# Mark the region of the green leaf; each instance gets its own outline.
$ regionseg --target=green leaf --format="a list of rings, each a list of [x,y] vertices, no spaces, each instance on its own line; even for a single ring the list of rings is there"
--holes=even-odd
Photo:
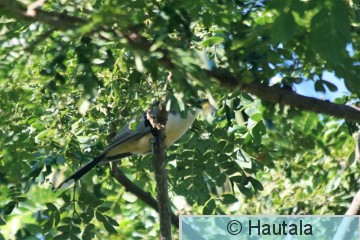
[[[98,211],[96,211],[95,214],[97,220],[101,222],[107,222],[107,220],[103,214],[102,214]]]
[[[72,225],[71,228],[71,232],[75,234],[77,234],[81,233],[81,231],[80,227],[79,227]]]
[[[279,41],[285,43],[289,42],[293,37],[295,34],[297,30],[297,25],[291,12],[291,11],[285,13],[281,13],[279,17],[277,17],[272,27],[272,32],[271,30],[273,40],[275,41]]]
[[[60,195],[61,197],[65,203],[70,203],[71,199],[69,193],[65,192],[64,192]]]
[[[107,218],[98,211],[97,210],[95,214],[97,219],[98,220],[103,223],[104,226],[106,230],[110,233],[117,233],[116,229],[111,225],[113,224],[110,224]]]
[[[89,222],[93,219],[94,215],[94,209],[89,207],[86,211],[86,212],[80,214],[80,216],[83,220],[85,224],[91,223]]]
[[[103,213],[110,210],[110,207],[98,207],[97,210],[98,211],[102,213]]]
[[[326,90],[322,82],[323,81],[316,81],[314,87],[315,87],[315,91],[320,92],[321,92],[325,93],[326,91]]]
[[[214,199],[210,199],[212,200],[208,201],[203,209],[203,210],[202,214],[205,215],[212,215],[214,212],[216,208],[215,200]]]
[[[59,224],[61,219],[60,220],[60,215],[59,211],[55,211],[53,212],[54,220],[54,225],[55,227]]]
[[[350,91],[359,95],[360,95],[360,84],[358,84],[358,80],[357,77],[348,76],[348,74],[346,75],[349,77],[345,78],[345,82],[346,86]]]
[[[232,153],[234,151],[234,147],[235,147],[233,143],[234,142],[230,142],[226,144],[223,150],[225,153]]]
[[[0,226],[7,224],[6,223],[5,219],[1,216],[0,217]]]
[[[129,129],[133,131],[135,131],[138,126],[139,121],[138,123],[135,118],[134,120],[130,121],[129,125]]]
[[[109,223],[107,222],[103,222],[103,224],[106,230],[110,233],[117,233],[116,229]]]
[[[261,191],[265,189],[264,188],[262,184],[257,180],[251,177],[249,177],[251,183],[255,190]]]
[[[70,217],[64,217],[63,219],[62,217],[62,222],[67,224],[71,224],[72,220],[72,218]]]
[[[222,43],[224,41],[223,37],[215,36],[211,36],[213,37],[209,37],[204,40],[201,44],[203,47],[208,47],[216,45]]]
[[[106,217],[108,222],[112,225],[115,226],[119,226],[118,222],[114,219],[109,216],[105,215],[105,217]]]
[[[85,240],[89,240],[95,238],[95,236],[94,232],[91,231],[95,228],[95,225],[93,224],[89,224],[87,225],[86,226],[82,235],[82,239]]]
[[[69,236],[70,240],[82,240],[76,236],[77,235],[72,234]]]
[[[260,144],[261,142],[262,137],[265,133],[266,132],[266,128],[263,122],[262,121],[258,121],[260,122],[257,122],[255,126],[251,129],[251,133],[253,137],[256,144]]]
[[[310,31],[311,42],[317,52],[333,65],[340,65],[344,60],[347,55],[345,51],[346,44],[350,42],[350,27],[349,14],[347,6],[344,2],[339,0],[335,0],[330,8],[322,7],[320,11],[312,18],[311,23],[311,33]]]
[[[26,121],[28,124],[31,124],[40,119],[40,117],[35,115],[35,116],[28,117]]]
[[[224,204],[232,204],[236,202],[238,202],[238,200],[234,195],[230,194],[224,194],[223,196],[222,194],[222,198],[221,202]]]
[[[59,235],[55,237],[54,236],[54,240],[68,240],[69,239],[69,235],[65,233]]]
[[[54,220],[53,216],[50,216],[46,221],[43,227],[42,232],[45,233],[49,232],[51,229],[53,225],[54,221]]]
[[[3,209],[3,214],[8,215],[10,215],[16,206],[17,206],[18,202],[13,200],[13,201],[8,202]]]
[[[28,198],[24,197],[18,197],[15,199],[19,202],[24,202],[28,200]]]
[[[103,201],[99,199],[93,194],[88,191],[84,188],[82,188],[79,197],[79,201],[83,202],[93,207],[99,206],[99,205],[103,203]]]
[[[74,215],[72,219],[72,223],[73,223],[77,225],[81,224],[81,220],[80,216],[76,215]]]
[[[61,232],[66,233],[70,232],[71,228],[71,226],[69,225],[61,225],[63,226],[59,226],[58,225],[57,230]]]
[[[219,188],[220,187],[225,183],[226,179],[226,175],[222,173],[220,174],[215,178],[216,180],[216,184]]]
[[[47,208],[51,211],[54,212],[54,211],[58,211],[57,207],[53,204],[51,203],[46,203]]]
[[[253,196],[253,194],[251,190],[245,187],[243,187],[243,185],[238,184],[238,187],[241,193],[243,194],[248,198],[252,198]]]
[[[262,114],[263,113],[258,113],[260,112],[253,114],[249,117],[253,120],[253,121],[258,122],[262,120],[263,119]]]
[[[330,82],[325,80],[320,80],[323,84],[327,86],[328,89],[332,92],[336,92],[337,90],[337,86]]]
[[[51,233],[48,233],[44,235],[45,239],[48,240],[53,240],[54,238]]]
[[[278,0],[274,0],[268,3],[269,8],[275,8],[277,10],[282,10],[286,8],[287,7],[287,3],[286,1]]]

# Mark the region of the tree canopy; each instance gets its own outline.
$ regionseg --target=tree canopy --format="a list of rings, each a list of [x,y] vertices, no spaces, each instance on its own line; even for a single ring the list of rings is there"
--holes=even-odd
[[[167,110],[179,111],[184,115],[202,97],[218,107],[211,119],[199,118],[185,136],[167,151],[169,191],[173,214],[344,214],[359,188],[359,166],[356,161],[355,140],[360,114],[356,106],[360,92],[359,32],[360,20],[359,2],[342,0],[304,1],[262,0],[150,1],[80,0],[0,0],[0,7],[0,225],[0,239],[91,239],[96,238],[131,239],[156,238],[159,225],[156,210],[156,192],[151,155],[124,158],[110,170],[109,165],[100,165],[74,186],[54,192],[51,188],[73,171],[99,154],[120,128],[129,122],[134,126],[153,100],[166,96]],[[330,77],[326,79],[326,71],[343,81],[349,93],[344,95]],[[318,96],[303,96],[297,93],[297,89],[311,86]],[[330,91],[336,94],[335,100],[325,98]]]

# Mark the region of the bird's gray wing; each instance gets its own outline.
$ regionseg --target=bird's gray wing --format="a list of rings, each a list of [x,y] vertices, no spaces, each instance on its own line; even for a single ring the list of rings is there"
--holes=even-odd
[[[129,124],[122,128],[119,133],[115,136],[106,149],[99,155],[79,169],[74,173],[63,181],[56,189],[58,189],[66,186],[79,179],[84,175],[90,171],[93,167],[100,163],[109,161],[118,160],[123,157],[130,156],[131,154],[130,152],[126,153],[127,152],[108,157],[106,157],[106,153],[112,149],[128,141],[135,141],[147,134],[151,132],[151,126],[145,126],[145,119],[146,118],[142,117],[136,129],[132,132],[129,128]]]
[[[112,149],[123,143],[124,143],[128,141],[133,141],[137,140],[147,134],[151,132],[151,127],[149,126],[145,126],[145,118],[142,116],[140,121],[136,129],[133,131],[129,128],[129,124],[126,124],[112,140],[105,150],[103,152],[101,155],[106,155],[107,152]]]

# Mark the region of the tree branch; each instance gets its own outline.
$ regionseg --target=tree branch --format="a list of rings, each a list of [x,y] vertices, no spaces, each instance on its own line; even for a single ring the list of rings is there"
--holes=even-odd
[[[147,119],[152,127],[153,140],[152,143],[153,158],[152,158],[157,191],[157,197],[159,206],[160,226],[160,240],[172,240],[171,231],[171,220],[169,199],[168,192],[168,184],[166,166],[166,144],[165,140],[166,136],[165,130],[168,114],[164,106],[161,102],[158,106],[154,106],[154,111],[152,108],[147,114]],[[150,114],[150,111],[156,113],[153,115]]]
[[[130,180],[124,173],[124,172],[119,169],[116,164],[112,163],[111,166],[111,174],[120,184],[124,186],[125,190],[128,192],[130,192],[136,196],[142,201],[148,205],[157,212],[159,212],[159,205],[155,198],[152,197],[150,193],[146,192]],[[172,211],[171,216],[171,223],[174,227],[179,228],[179,218]]]
[[[346,211],[345,215],[360,215],[360,190],[359,190],[356,195],[355,195],[351,204],[347,211]]]
[[[341,222],[337,229],[336,233],[333,239],[351,239],[353,234],[355,230],[359,228],[358,223],[354,218],[346,217],[344,217]],[[360,211],[360,189],[354,197],[352,202],[350,206],[346,212],[345,215],[351,215],[351,216],[355,215],[359,215]]]
[[[360,164],[360,132],[358,132],[356,138],[355,153],[355,160],[359,162]]]
[[[307,97],[288,90],[282,89],[275,86],[269,86],[256,80],[249,84],[244,84],[241,78],[225,70],[212,70],[200,69],[207,77],[216,79],[218,81],[225,87],[230,88],[235,88],[237,87],[241,90],[249,93],[271,103],[291,106],[302,110],[329,115],[350,121],[360,122],[360,111],[352,106],[338,104],[311,97]],[[135,48],[141,45],[141,51],[145,50],[150,51],[151,42],[135,33],[132,34],[137,37],[132,38],[116,30],[116,34],[127,38],[128,42]],[[163,53],[163,57],[157,62],[170,70],[174,70],[176,66],[168,56],[168,51],[165,49],[157,49]]]
[[[205,75],[218,81],[224,86],[229,88],[233,88],[237,87],[241,90],[247,92],[256,96],[263,100],[276,104],[277,103],[281,105],[288,105],[302,110],[324,114],[336,117],[350,121],[360,122],[360,111],[352,106],[338,104],[311,97],[307,97],[288,90],[282,89],[275,86],[269,86],[256,80],[249,84],[244,84],[241,78],[225,70],[211,70],[201,69]],[[162,52],[164,56],[158,60],[158,63],[171,70],[175,69],[177,67],[168,56],[168,51],[165,49],[157,49]],[[145,48],[149,48],[148,51],[150,50],[151,43],[144,38],[137,35],[135,42],[134,38],[127,37],[127,39],[132,46],[136,48],[138,45],[142,45],[141,50]]]
[[[350,121],[360,122],[360,111],[352,106],[338,104],[310,97],[303,96],[291,91],[286,90],[278,87],[265,85],[259,82],[254,82],[250,84],[243,85],[241,89],[249,93],[253,94],[262,99],[271,103],[278,103],[282,105],[287,105],[303,110],[332,116]]]
[[[342,105],[310,97],[303,96],[291,91],[272,86],[272,87],[266,85],[258,82],[254,82],[243,86],[242,89],[249,93],[253,94],[257,96],[262,99],[272,103],[278,103],[282,105],[287,105],[298,108],[298,109],[318,113],[329,115],[351,121],[360,121],[360,111],[353,107],[345,105]]]
[[[350,121],[360,122],[360,111],[352,106],[338,104],[310,97],[303,96],[291,91],[274,86],[269,86],[266,84],[255,81],[249,84],[243,84],[240,79],[228,72],[222,71],[223,72],[216,71],[203,70],[210,77],[214,78],[227,87],[231,88],[238,87],[242,90],[258,97],[261,99],[275,104],[286,105],[297,108],[301,110],[324,114],[344,119]]]
[[[139,187],[128,178],[121,169],[119,169],[115,163],[111,163],[111,173],[114,178],[123,186],[125,187],[125,190],[135,195],[136,196],[146,204],[159,213],[159,206],[157,200],[152,197],[150,193],[146,192],[142,189]],[[193,229],[188,225],[185,223],[183,223],[183,228],[187,230],[185,231],[191,234],[191,236],[195,236],[197,240],[203,240],[203,239],[199,233]],[[175,227],[179,229],[179,220],[178,216],[171,212],[171,224]]]
[[[14,0],[0,0],[0,9],[1,13],[10,18],[15,18],[16,20],[27,21],[32,22],[37,21],[51,25],[53,28],[61,30],[66,30],[74,27],[78,25],[87,23],[87,20],[73,16],[67,15],[67,14],[50,11],[45,11],[41,9],[37,8],[36,9],[32,8],[31,10],[31,14],[28,14],[28,8],[19,2]]]
[[[278,103],[282,105],[288,105],[302,110],[329,115],[350,121],[360,122],[360,111],[350,106],[338,104],[310,97],[303,96],[291,91],[286,90],[255,81],[249,84],[244,84],[241,78],[227,71],[221,71],[217,70],[211,71],[203,69],[203,73],[208,77],[214,78],[220,82],[223,86],[230,88],[238,87],[239,89],[252,94],[264,100],[274,104]],[[26,7],[17,1],[11,0],[2,0],[0,3],[0,11],[9,18],[14,18],[21,21],[39,21],[51,25],[54,29],[65,30],[82,24],[86,24],[88,20],[61,13],[45,11],[40,9],[31,9],[34,14],[28,15]],[[124,33],[118,30],[114,31],[108,30],[114,33],[119,37],[126,38],[128,42],[134,49],[138,49],[142,51],[149,51],[153,43],[142,36],[135,31]],[[158,60],[158,63],[171,70],[175,69],[176,65],[172,62],[167,49],[156,49],[162,52],[164,56]]]
[[[152,208],[157,212],[159,212],[158,203],[151,195],[150,193],[146,192],[130,180],[124,173],[124,172],[117,167],[116,164],[112,163],[111,166],[111,173],[114,178],[122,185],[125,187],[125,190],[135,195],[136,196],[146,204]],[[171,213],[171,222],[174,227],[179,228],[179,218],[173,213]]]

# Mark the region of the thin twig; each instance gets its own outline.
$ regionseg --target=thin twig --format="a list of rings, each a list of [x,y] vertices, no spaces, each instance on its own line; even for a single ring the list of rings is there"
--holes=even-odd
[[[53,29],[47,30],[49,31],[44,32],[40,35],[23,50],[30,52],[31,53],[32,53],[37,45],[38,45],[43,41],[49,37],[55,30],[55,29],[51,28]]]
[[[115,163],[111,163],[111,173],[112,175],[119,183],[125,187],[125,190],[135,195],[136,196],[146,204],[152,208],[157,212],[159,212],[158,204],[157,200],[152,197],[150,193],[146,192],[134,183],[126,176],[122,170],[117,167]],[[179,218],[173,213],[171,213],[171,222],[174,227],[179,228]]]
[[[157,200],[152,197],[150,193],[146,192],[142,189],[139,187],[128,178],[121,169],[119,169],[115,163],[111,163],[111,173],[114,178],[123,186],[124,186],[125,190],[133,194],[138,197],[138,198],[157,212],[159,213],[159,206]],[[190,226],[184,222],[182,223],[183,227],[184,232],[185,231],[196,239],[199,240],[204,240],[202,236],[195,230]],[[178,229],[179,229],[179,219],[177,215],[175,215],[171,210],[171,224]]]

